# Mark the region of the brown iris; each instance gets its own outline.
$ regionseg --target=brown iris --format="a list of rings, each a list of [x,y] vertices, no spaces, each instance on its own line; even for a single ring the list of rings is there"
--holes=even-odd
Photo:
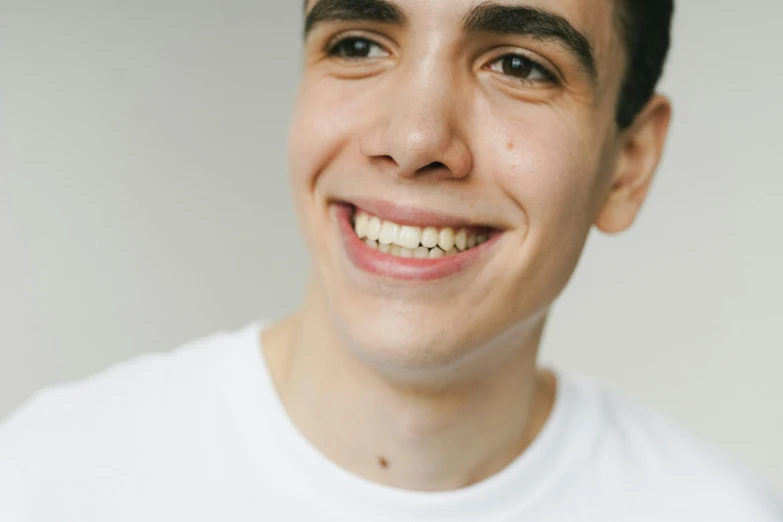
[[[360,38],[346,38],[338,43],[330,50],[330,54],[346,58],[367,58],[370,54],[372,47],[374,44],[368,40]]]
[[[535,65],[532,61],[518,55],[510,55],[502,58],[502,69],[504,74],[514,77],[524,79],[528,78],[533,72]]]

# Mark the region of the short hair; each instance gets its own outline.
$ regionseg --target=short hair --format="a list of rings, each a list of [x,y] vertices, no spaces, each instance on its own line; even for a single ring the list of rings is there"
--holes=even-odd
[[[619,99],[616,120],[619,127],[624,129],[631,125],[639,113],[650,100],[662,75],[671,42],[671,29],[674,10],[674,0],[617,0],[617,5],[620,36],[626,50],[627,64]]]

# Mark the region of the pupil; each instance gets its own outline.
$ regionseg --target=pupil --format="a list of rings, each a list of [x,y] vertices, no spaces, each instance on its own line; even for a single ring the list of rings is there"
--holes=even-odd
[[[503,72],[508,75],[525,78],[531,74],[532,70],[532,62],[520,56],[511,56],[505,58],[503,62]]]
[[[366,40],[358,39],[349,39],[344,42],[343,47],[343,55],[352,58],[359,58],[368,56],[370,49],[370,44]]]

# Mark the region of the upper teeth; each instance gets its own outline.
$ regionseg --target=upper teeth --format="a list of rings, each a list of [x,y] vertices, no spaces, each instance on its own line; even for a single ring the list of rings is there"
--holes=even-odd
[[[383,221],[378,217],[369,215],[357,210],[354,221],[354,228],[358,237],[366,240],[367,244],[384,252],[405,257],[428,257],[432,258],[455,254],[486,242],[489,238],[487,234],[477,234],[473,231],[463,228],[456,231],[450,227],[441,228],[400,225],[390,221]]]

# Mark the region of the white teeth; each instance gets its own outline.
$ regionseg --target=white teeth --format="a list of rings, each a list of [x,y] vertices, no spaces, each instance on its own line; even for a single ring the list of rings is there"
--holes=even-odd
[[[369,217],[364,213],[360,213],[356,216],[355,227],[355,231],[357,235],[361,240],[367,237],[367,232],[369,221]]]
[[[439,241],[439,234],[437,229],[433,227],[428,227],[423,230],[421,237],[421,245],[428,248],[432,248],[437,246]]]
[[[394,244],[383,244],[371,239],[365,239],[364,243],[368,246],[385,254],[399,257],[421,259],[438,259],[443,257],[455,255],[459,253],[457,249],[452,249],[446,252],[437,247],[431,249],[423,246],[418,247],[415,249],[410,249]]]
[[[416,248],[414,252],[414,257],[417,259],[427,259],[429,256],[429,249],[423,246]]]
[[[385,220],[382,224],[381,229],[379,235],[379,242],[383,244],[390,244],[395,242],[399,242],[397,238],[400,227],[393,223]]]
[[[419,227],[405,226],[401,226],[399,229],[399,233],[396,242],[403,247],[411,249],[416,249],[419,245],[421,241],[422,231]]]
[[[455,236],[455,244],[457,249],[461,251],[466,250],[467,246],[467,233],[465,229],[461,229]]]
[[[354,229],[357,236],[365,242],[368,246],[385,254],[401,257],[423,259],[435,259],[451,256],[489,241],[489,235],[485,233],[476,234],[465,229],[461,229],[457,231],[450,227],[446,227],[440,230],[435,227],[422,228],[408,225],[399,225],[359,211],[354,217]]]
[[[455,243],[455,231],[451,228],[447,227],[442,230],[441,231],[439,236],[438,245],[445,253],[454,248]]]
[[[380,235],[381,225],[381,220],[376,217],[372,217],[369,221],[367,231],[367,237],[373,240],[378,240]]]

